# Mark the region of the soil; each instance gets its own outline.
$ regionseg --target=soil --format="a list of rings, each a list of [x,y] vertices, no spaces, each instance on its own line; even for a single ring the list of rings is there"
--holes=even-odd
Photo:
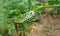
[[[33,36],[60,36],[60,16],[58,14],[58,17],[53,17],[49,15],[48,16],[44,14],[40,16],[39,17],[40,22],[37,22],[33,23],[37,25],[35,27],[33,24],[31,28],[33,29],[30,31],[30,35]]]

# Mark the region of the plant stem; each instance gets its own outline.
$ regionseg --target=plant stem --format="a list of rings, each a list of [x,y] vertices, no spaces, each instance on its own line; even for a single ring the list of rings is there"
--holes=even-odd
[[[42,8],[49,8],[60,7],[60,5],[50,5],[48,6],[40,6],[36,9],[33,11],[35,11]]]

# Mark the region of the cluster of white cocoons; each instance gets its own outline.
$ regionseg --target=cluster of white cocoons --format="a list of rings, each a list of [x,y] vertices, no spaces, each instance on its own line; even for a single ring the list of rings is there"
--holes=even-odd
[[[29,19],[35,15],[35,13],[33,9],[32,11],[28,12],[28,13],[25,18],[24,18],[19,22],[23,23],[24,21]]]

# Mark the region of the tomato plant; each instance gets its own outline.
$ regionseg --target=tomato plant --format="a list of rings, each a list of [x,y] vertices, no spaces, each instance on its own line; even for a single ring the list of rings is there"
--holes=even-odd
[[[34,21],[38,19],[38,13],[41,14],[42,14],[43,10],[43,8],[53,8],[50,13],[52,16],[55,12],[53,11],[57,10],[57,14],[60,14],[60,0],[47,0],[47,1],[43,3],[38,1],[39,0],[0,0],[0,9],[1,7],[0,16],[0,23],[1,21],[0,25],[1,23],[0,27],[3,28],[9,29],[8,30],[8,32],[9,36],[13,35],[11,33],[13,28],[14,30],[16,28],[15,23],[18,22],[20,26],[21,25],[22,25],[20,28],[20,32],[22,30],[24,33],[25,31],[31,24],[31,23],[36,22]],[[43,6],[43,4],[44,4],[44,5]],[[22,24],[20,24],[20,23],[21,23]],[[18,30],[17,29],[17,31],[18,31]]]

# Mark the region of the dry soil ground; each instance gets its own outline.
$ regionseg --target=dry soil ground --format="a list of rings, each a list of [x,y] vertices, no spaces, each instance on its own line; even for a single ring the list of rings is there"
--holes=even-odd
[[[56,18],[50,17],[52,16],[41,15],[43,16],[40,16],[39,20],[41,21],[34,23],[35,24],[37,25],[35,27],[33,24],[31,28],[33,29],[30,31],[30,35],[33,36],[60,36],[60,16]]]

